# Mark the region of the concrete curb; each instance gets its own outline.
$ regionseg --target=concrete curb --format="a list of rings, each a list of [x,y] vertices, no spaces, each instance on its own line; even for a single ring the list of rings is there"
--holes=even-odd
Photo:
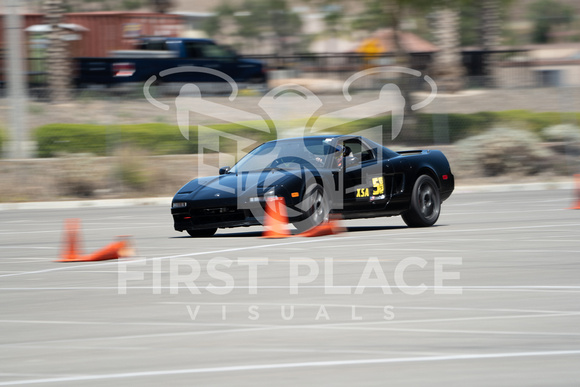
[[[565,181],[561,182],[551,182],[531,183],[509,184],[487,185],[457,186],[452,194],[477,193],[509,192],[518,191],[527,191],[550,190],[557,190],[574,189],[574,183],[571,181]]]
[[[145,198],[123,199],[84,200],[72,201],[29,202],[15,203],[0,203],[0,211],[17,210],[33,210],[56,209],[102,208],[109,208],[135,206],[158,205],[164,205],[169,208],[173,197],[160,197],[158,198]]]
[[[108,208],[152,205],[159,206],[167,206],[168,210],[171,204],[172,197],[160,197],[156,198],[111,199],[97,200],[62,201],[42,202],[0,203],[0,211],[29,210],[75,209],[92,208]],[[571,181],[563,182],[528,183],[516,184],[483,185],[461,186],[457,186],[454,191],[454,194],[480,193],[493,193],[523,191],[556,190],[574,189],[574,183]]]

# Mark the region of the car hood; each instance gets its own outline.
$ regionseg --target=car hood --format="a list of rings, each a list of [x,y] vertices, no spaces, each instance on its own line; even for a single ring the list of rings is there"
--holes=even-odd
[[[199,200],[203,201],[221,199],[248,199],[251,197],[261,197],[266,192],[274,187],[284,186],[301,179],[299,170],[283,170],[274,169],[262,171],[237,174],[232,173],[216,176],[199,178],[191,181],[182,187],[175,196],[176,199],[183,200]]]

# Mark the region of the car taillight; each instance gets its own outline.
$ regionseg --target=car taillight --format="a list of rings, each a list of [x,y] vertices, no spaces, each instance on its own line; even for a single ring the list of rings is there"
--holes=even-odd
[[[116,77],[127,77],[132,76],[135,72],[135,65],[134,63],[126,62],[122,62],[120,63],[113,63],[112,68],[113,76]]]

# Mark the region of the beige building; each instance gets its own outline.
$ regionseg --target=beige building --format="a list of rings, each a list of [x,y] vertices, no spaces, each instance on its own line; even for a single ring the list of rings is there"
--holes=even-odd
[[[565,44],[537,45],[524,47],[529,51],[520,53],[506,60],[499,62],[495,74],[498,85],[503,88],[538,87],[557,87],[580,86],[580,44],[573,43]]]

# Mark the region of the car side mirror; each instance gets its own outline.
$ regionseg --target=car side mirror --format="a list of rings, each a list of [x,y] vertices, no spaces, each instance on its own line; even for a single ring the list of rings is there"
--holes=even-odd
[[[227,166],[225,167],[223,167],[219,169],[219,175],[223,175],[228,173],[230,171],[231,167]]]

